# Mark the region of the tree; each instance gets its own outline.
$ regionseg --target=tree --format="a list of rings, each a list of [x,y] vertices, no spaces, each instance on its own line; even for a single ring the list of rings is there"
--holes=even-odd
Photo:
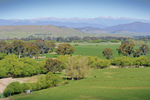
[[[88,59],[86,57],[82,57],[82,58],[78,60],[76,68],[76,76],[77,80],[80,79],[84,78],[87,74],[89,72],[90,66],[88,64]]]
[[[35,46],[36,44],[38,46],[40,50],[40,54],[44,55],[44,53],[48,53],[49,51],[53,51],[53,50],[55,47],[56,46],[54,42],[47,42],[43,40],[38,40],[35,42]]]
[[[6,76],[8,72],[6,68],[4,67],[0,67],[0,78],[6,77]]]
[[[35,46],[36,44],[38,46],[40,50],[40,54],[44,55],[44,54],[46,47],[46,42],[43,40],[38,40],[35,42]]]
[[[67,54],[71,54],[76,50],[68,43],[62,43],[64,44],[59,44],[58,49],[55,51],[59,54],[63,54],[63,55]]]
[[[88,59],[86,57],[78,56],[71,56],[70,58],[69,56],[68,62],[64,64],[66,64],[66,73],[69,77],[70,76],[71,79],[74,80],[74,78],[80,79],[85,77],[87,74],[90,68],[90,66],[88,64]]]
[[[103,52],[103,54],[106,58],[107,59],[111,59],[113,56],[113,50],[109,48],[105,48]]]
[[[134,44],[132,43],[122,43],[119,48],[117,48],[119,54],[123,54],[125,56],[129,56],[134,52],[133,47],[134,49]]]
[[[39,52],[39,47],[31,43],[26,43],[26,44],[24,52],[25,53],[31,58],[34,56],[38,56]]]
[[[0,41],[0,52],[5,53],[5,48],[7,47],[7,43],[4,41]]]
[[[4,91],[4,95],[7,96],[8,96],[21,93],[23,92],[23,89],[20,83],[18,82],[13,82],[11,83],[10,83]]]
[[[56,44],[53,42],[48,42],[46,43],[47,47],[47,52],[50,51],[52,52],[55,48]]]
[[[68,62],[65,63],[66,67],[66,74],[72,78],[72,80],[74,80],[75,74],[76,60],[73,60],[76,58],[73,56],[71,57],[69,57]]]
[[[134,57],[140,57],[141,55],[141,50],[137,49],[136,49],[133,54]]]
[[[0,54],[0,60],[4,59],[4,57],[8,54],[0,53]]]
[[[144,44],[140,47],[141,55],[146,55],[149,50],[149,49],[148,45]]]
[[[46,63],[45,68],[47,72],[51,71],[52,73],[56,73],[58,70],[59,72],[62,70],[61,66],[61,62],[58,60],[49,58],[49,59],[46,60]]]
[[[13,53],[13,49],[12,45],[8,45],[5,47],[5,51],[3,51],[7,54],[12,54]]]
[[[20,57],[23,52],[25,48],[24,42],[23,42],[19,40],[16,40],[12,42],[13,51],[17,56],[18,54],[19,59]]]

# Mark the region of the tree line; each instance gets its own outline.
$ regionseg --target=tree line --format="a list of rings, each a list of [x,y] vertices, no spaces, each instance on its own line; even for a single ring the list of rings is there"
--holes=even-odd
[[[144,44],[143,44],[138,48],[140,49],[134,49],[135,44],[134,43],[124,42],[126,43],[122,43],[119,47],[120,48],[117,48],[118,53],[119,55],[122,54],[123,56],[127,56],[130,57],[133,53],[133,57],[139,57],[143,55],[146,55],[149,50],[149,49],[148,45]],[[103,52],[103,54],[106,58],[107,59],[111,59],[113,56],[113,50],[109,48],[105,48]]]
[[[54,42],[47,42],[43,40],[38,40],[34,42],[26,42],[19,40],[15,40],[10,44],[8,44],[4,41],[0,41],[0,51],[1,53],[5,53],[9,55],[11,54],[15,54],[18,55],[19,59],[22,55],[22,57],[26,57],[27,56],[31,58],[35,57],[36,59],[40,53],[41,54],[44,55],[42,54],[47,53],[54,50],[55,46],[56,46]]]

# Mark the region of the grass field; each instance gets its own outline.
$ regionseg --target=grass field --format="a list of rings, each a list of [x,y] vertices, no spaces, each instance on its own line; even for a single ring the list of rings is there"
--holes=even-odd
[[[17,95],[12,97],[13,99],[18,100],[150,100],[150,72],[150,68],[118,68],[114,69],[98,69],[92,70],[88,77],[84,79],[77,81],[70,81],[70,84],[56,87],[43,90],[35,92],[31,92],[33,93],[27,95],[25,94]]]
[[[118,51],[116,50],[120,45],[120,43],[113,43],[107,42],[109,43],[71,43],[71,46],[72,44],[75,49],[75,53],[74,51],[73,55],[91,56],[98,56],[100,58],[105,59],[105,58],[102,53],[105,48],[111,48],[113,51],[113,58],[117,57],[121,57],[123,55],[118,55]],[[59,55],[52,54],[45,54],[46,58],[55,58]],[[149,51],[146,56],[150,58],[150,51]],[[135,46],[135,49],[139,49],[139,46]],[[146,44],[149,46],[150,48],[150,42]],[[74,46],[76,44],[78,44],[78,46]]]
[[[79,44],[79,46],[74,46],[75,50],[75,53],[72,55],[76,55],[91,56],[98,56],[100,58],[106,59],[105,58],[102,54],[103,50],[106,48],[111,48],[113,50],[114,56],[115,57],[121,56],[122,55],[118,55],[118,53],[116,49],[117,48],[119,47],[120,43],[92,43],[94,44],[90,43],[86,43],[88,44]]]

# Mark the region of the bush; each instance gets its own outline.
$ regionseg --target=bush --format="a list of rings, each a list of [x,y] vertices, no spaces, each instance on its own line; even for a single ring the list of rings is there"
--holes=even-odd
[[[9,55],[4,58],[5,59],[0,60],[0,70],[1,68],[0,73],[1,71],[0,75],[1,79],[3,77],[7,77],[9,73],[11,75],[9,76],[16,77],[21,77],[30,76],[41,73],[45,73],[43,62],[38,62],[33,59],[27,57],[23,58],[19,58],[15,55]]]
[[[45,75],[40,77],[40,79],[35,83],[24,83],[20,84],[19,82],[13,82],[8,85],[4,92],[4,94],[6,97],[9,96],[16,94],[18,94],[24,92],[26,90],[30,90],[37,91],[43,89],[49,88],[50,87],[57,86],[61,80],[61,79],[58,75],[54,74],[51,72],[50,72]]]
[[[35,92],[36,91],[39,90],[44,89],[55,86],[61,81],[61,79],[58,75],[54,74],[51,72],[50,72],[45,75],[47,76],[41,76],[39,80],[38,81],[38,82],[30,84],[33,85],[32,88]]]
[[[6,77],[7,73],[8,73],[7,69],[3,67],[0,67],[0,78]]]
[[[32,90],[32,84],[34,83],[22,83],[21,86],[22,84],[23,91],[28,90]]]
[[[62,62],[62,64],[60,65],[62,69],[65,69],[66,67],[65,62],[66,64],[68,60],[70,56],[71,55],[59,55],[56,59]]]
[[[140,66],[150,66],[150,58],[144,57],[146,56],[140,56],[142,57],[135,58],[135,65]]]
[[[94,67],[94,63],[98,60],[98,57],[87,56],[89,57],[87,57],[88,59],[88,65],[91,65],[89,66]]]
[[[22,93],[23,91],[22,85],[18,82],[14,82],[10,83],[4,91],[4,94],[6,97],[12,95]]]
[[[131,58],[127,57],[123,56],[125,57],[117,57],[113,60],[112,60],[111,64],[114,65],[121,66],[122,67],[126,66],[130,66],[134,65],[134,60]]]
[[[62,62],[56,59],[55,59],[50,58],[46,60],[45,68],[47,72],[51,71],[52,73],[56,73],[57,71],[61,72],[62,71],[61,64]]]
[[[79,44],[74,44],[74,46],[79,46]]]
[[[111,64],[109,60],[105,60],[99,59],[93,63],[93,67],[95,68],[102,69],[110,66],[110,64]]]
[[[54,74],[51,72],[50,72],[46,74],[47,86],[50,87],[55,86],[59,83],[61,79],[58,75]]]
[[[8,54],[0,53],[0,54],[0,60],[4,59],[4,57]]]
[[[70,54],[74,53],[75,49],[68,43],[62,43],[64,44],[59,44],[58,49],[56,51],[57,54],[67,55],[65,54],[72,55]]]

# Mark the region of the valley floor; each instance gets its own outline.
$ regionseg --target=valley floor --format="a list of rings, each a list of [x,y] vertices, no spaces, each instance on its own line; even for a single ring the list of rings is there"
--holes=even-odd
[[[42,90],[40,91],[32,92],[32,93],[27,95],[27,94],[16,95],[12,97],[11,98],[11,99],[18,100],[150,100],[150,72],[150,68],[115,68],[113,69],[95,69],[91,71],[87,78],[81,80],[75,81],[69,81],[69,84],[56,87]]]

